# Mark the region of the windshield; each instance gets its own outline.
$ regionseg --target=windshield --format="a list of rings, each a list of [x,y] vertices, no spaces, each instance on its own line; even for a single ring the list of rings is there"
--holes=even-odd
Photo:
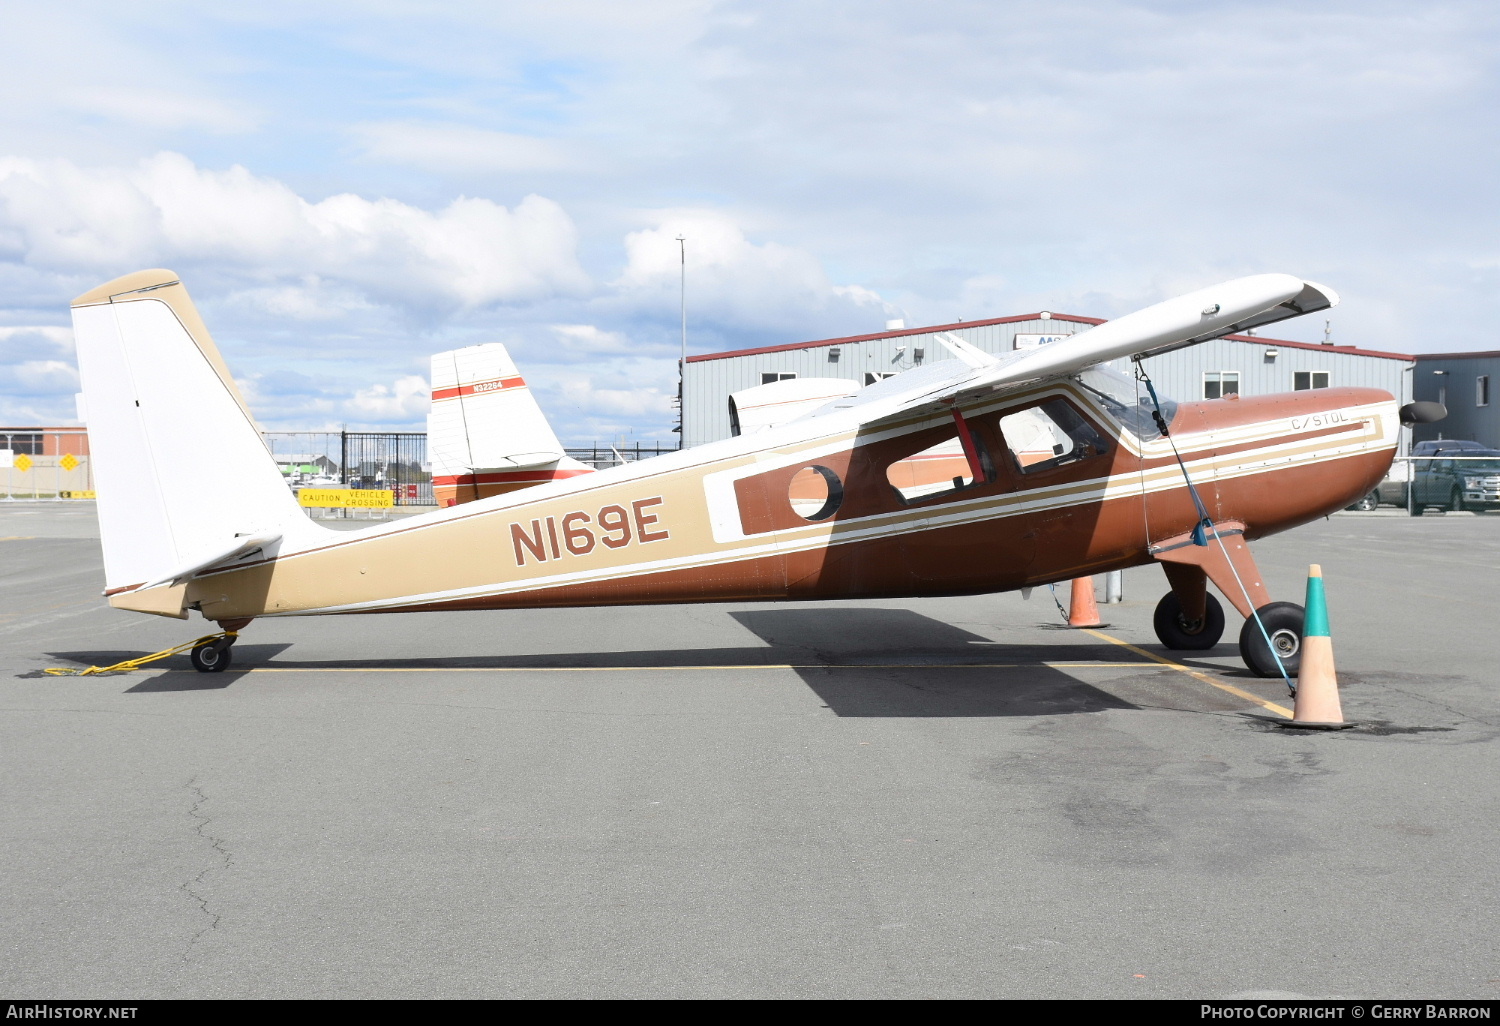
[[[1155,409],[1145,385],[1107,366],[1099,365],[1080,372],[1075,378],[1083,387],[1100,399],[1112,416],[1141,440],[1148,441],[1160,437],[1161,433],[1152,416]],[[1179,405],[1158,391],[1163,419],[1170,426]]]

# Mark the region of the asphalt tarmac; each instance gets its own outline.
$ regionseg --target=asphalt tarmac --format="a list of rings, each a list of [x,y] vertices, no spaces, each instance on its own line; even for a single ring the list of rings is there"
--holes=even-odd
[[[1149,622],[1165,581],[1154,567],[1126,572],[1126,603],[1101,607],[1113,626],[1098,634],[1063,629],[1047,591],[980,598],[266,619],[243,632],[230,673],[196,675],[182,656],[131,675],[29,677],[40,667],[105,664],[204,634],[205,626],[107,609],[91,504],[0,503],[0,989],[5,998],[336,997],[1490,997],[1500,996],[1500,691],[1496,671],[1500,516],[1345,514],[1254,544],[1273,598],[1300,601],[1308,562],[1324,566],[1348,732],[1312,735],[1274,727],[1286,688],[1247,676],[1234,649],[1238,618],[1216,651],[1168,667]]]

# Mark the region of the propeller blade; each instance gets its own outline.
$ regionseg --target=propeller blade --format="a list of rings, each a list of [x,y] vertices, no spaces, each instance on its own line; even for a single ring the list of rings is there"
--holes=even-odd
[[[1407,404],[1401,407],[1399,411],[1400,420],[1403,426],[1410,426],[1437,422],[1445,418],[1448,412],[1444,404],[1423,401]]]

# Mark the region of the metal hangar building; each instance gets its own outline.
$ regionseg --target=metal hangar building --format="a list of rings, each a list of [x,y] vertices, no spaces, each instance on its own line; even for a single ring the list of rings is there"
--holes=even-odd
[[[1444,421],[1416,426],[1415,433],[1416,441],[1445,438],[1475,440],[1493,448],[1500,448],[1500,403],[1492,394],[1492,381],[1500,385],[1500,351],[1422,354],[1417,357],[1415,396],[1418,401],[1438,401],[1450,411]]]
[[[728,396],[741,390],[788,377],[842,378],[867,384],[889,375],[952,356],[935,336],[954,333],[984,351],[997,355],[1048,343],[1105,322],[1101,319],[1043,311],[1024,315],[919,328],[898,327],[879,333],[689,356],[684,367],[681,403],[682,445],[687,448],[732,436]],[[1414,356],[1339,345],[1296,342],[1253,335],[1234,335],[1148,359],[1144,364],[1159,393],[1183,401],[1337,386],[1365,386],[1387,390],[1403,404],[1412,401]],[[1127,360],[1113,365],[1130,374]],[[1403,454],[1409,442],[1403,431]]]

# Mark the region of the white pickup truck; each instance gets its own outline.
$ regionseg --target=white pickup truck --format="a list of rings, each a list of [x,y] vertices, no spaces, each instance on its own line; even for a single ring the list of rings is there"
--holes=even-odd
[[[1393,463],[1387,475],[1373,490],[1350,506],[1350,510],[1369,511],[1374,510],[1380,505],[1394,505],[1403,507],[1407,505],[1407,492],[1410,485],[1413,463],[1403,459]]]

